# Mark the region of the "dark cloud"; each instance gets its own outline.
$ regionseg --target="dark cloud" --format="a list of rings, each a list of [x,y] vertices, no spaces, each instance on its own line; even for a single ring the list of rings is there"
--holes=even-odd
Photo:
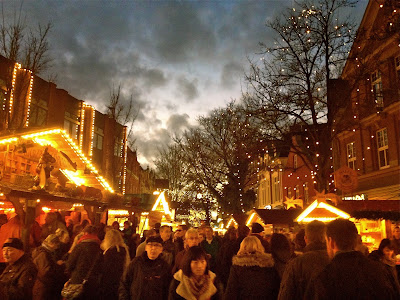
[[[181,76],[181,77],[177,78],[176,82],[176,86],[177,90],[182,97],[186,102],[191,102],[199,96],[199,91],[197,87],[198,80],[196,79],[195,79],[191,81],[190,80],[186,78]]]
[[[230,62],[224,65],[221,74],[221,85],[226,88],[229,88],[234,86],[237,85],[240,80],[243,76],[244,72],[243,67],[239,64],[233,61]]]
[[[168,131],[174,134],[180,133],[186,129],[190,126],[189,121],[190,118],[188,114],[174,114],[169,117],[169,118],[166,123]]]

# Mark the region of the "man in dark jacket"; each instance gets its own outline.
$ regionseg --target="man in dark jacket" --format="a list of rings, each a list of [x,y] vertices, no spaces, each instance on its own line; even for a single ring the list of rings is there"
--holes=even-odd
[[[171,279],[170,268],[167,262],[160,257],[163,250],[162,244],[163,240],[158,236],[147,238],[146,250],[142,255],[133,259],[129,265],[121,281],[119,289],[119,300],[139,300],[168,299],[168,290]]]
[[[282,278],[278,300],[303,299],[308,284],[313,276],[321,272],[325,266],[329,263],[329,259],[326,248],[325,236],[326,228],[325,223],[315,220],[306,225],[304,238],[307,246],[303,249],[304,254],[297,257],[289,262],[287,265]]]
[[[2,249],[4,258],[7,265],[5,270],[0,276],[0,299],[5,300],[28,300],[32,299],[32,290],[37,274],[37,270],[34,264],[28,255],[26,255],[23,249],[23,244],[21,240],[17,238],[10,238],[5,241]]]
[[[354,223],[348,220],[342,219],[336,219],[328,224],[326,233],[327,251],[331,262],[324,268],[322,272],[313,278],[306,292],[305,299],[350,299],[354,300],[375,299],[399,299],[400,294],[395,284],[393,276],[387,271],[381,263],[370,260],[358,251],[353,250],[356,244],[358,232]]]

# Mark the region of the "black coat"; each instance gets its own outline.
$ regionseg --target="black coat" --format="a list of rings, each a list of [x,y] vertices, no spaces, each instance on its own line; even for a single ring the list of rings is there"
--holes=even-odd
[[[123,274],[124,268],[126,261],[126,249],[120,246],[118,252],[117,247],[112,247],[106,251],[103,257],[104,258],[102,275],[101,288],[101,299],[110,300],[118,300],[118,290],[121,278]]]
[[[83,282],[83,281],[87,276],[93,264],[94,265],[85,287],[85,291],[83,299],[98,299],[99,295],[100,282],[102,270],[102,264],[103,260],[102,253],[98,241],[94,239],[86,239],[77,244],[69,256],[66,265],[67,271],[71,274],[70,279],[70,283],[78,284]]]
[[[361,253],[357,251],[351,251],[349,252],[341,252],[337,253],[329,264],[324,268],[322,272],[313,278],[306,293],[305,299],[343,299],[362,300],[383,299],[387,300],[394,299],[399,299],[399,292],[396,288],[390,273],[384,267],[381,263],[369,259]]]
[[[239,300],[254,299],[276,299],[278,295],[280,282],[278,273],[274,267],[274,263],[271,254],[260,254],[238,255],[233,257],[233,263],[231,268],[224,299],[228,300],[241,299]]]
[[[137,257],[132,260],[122,278],[119,289],[119,300],[151,300],[155,299],[160,300],[166,300],[168,296],[168,290],[171,279],[171,271],[167,262],[161,258],[161,254],[156,260],[150,260],[147,255],[145,251],[141,256]]]
[[[329,259],[325,243],[311,243],[304,248],[305,253],[290,261],[287,265],[283,274],[278,300],[303,299],[305,293],[308,285],[312,278],[323,270],[324,267],[329,263]]]
[[[6,269],[4,271],[0,276],[0,300],[28,300],[32,299],[32,290],[35,280],[37,274],[37,270],[34,264],[31,259],[28,255],[24,254],[21,258],[11,265],[7,265]]]

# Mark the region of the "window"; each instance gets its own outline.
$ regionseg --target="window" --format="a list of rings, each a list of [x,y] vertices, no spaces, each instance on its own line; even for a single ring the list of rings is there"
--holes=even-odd
[[[295,199],[299,199],[300,197],[300,192],[299,185],[296,185],[295,190]]]
[[[308,183],[309,182],[305,182],[304,185],[304,202],[307,203],[308,203],[309,199]]]
[[[395,66],[398,79],[399,81],[400,79],[400,56],[399,56],[395,58]]]
[[[347,144],[347,159],[348,167],[354,170],[356,169],[356,153],[355,142],[350,142],[352,143]]]
[[[377,132],[377,139],[379,168],[383,168],[389,166],[388,147],[387,128],[385,128],[378,131]]]
[[[371,76],[372,92],[373,92],[376,105],[379,108],[383,108],[383,94],[382,81],[381,74],[379,70],[377,70],[371,74]]]
[[[99,128],[96,126],[94,127],[93,144],[93,148],[100,150],[104,149],[103,148],[103,142],[104,134],[103,129]]]
[[[77,140],[78,138],[78,126],[79,128],[78,116],[67,111],[65,112],[64,123],[64,128],[71,138]]]
[[[293,159],[293,165],[294,169],[297,169],[298,167],[298,158],[297,154],[294,154]]]
[[[288,186],[287,191],[288,198],[291,198],[292,196],[292,190],[290,186],[289,188]]]
[[[273,202],[280,202],[281,198],[280,187],[280,182],[278,176],[274,176],[273,179]],[[272,201],[271,202],[272,204]]]
[[[34,98],[32,98],[31,105],[30,104],[29,125],[31,127],[38,126],[42,126],[46,124],[48,110],[46,101],[41,99],[37,100]]]
[[[123,150],[122,147],[123,145],[122,140],[121,140],[117,138],[114,145],[114,156],[121,157],[122,157]]]

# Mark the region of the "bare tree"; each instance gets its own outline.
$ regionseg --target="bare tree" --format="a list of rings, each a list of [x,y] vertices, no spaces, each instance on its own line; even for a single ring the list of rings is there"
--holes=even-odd
[[[256,175],[256,170],[252,168],[251,163],[257,155],[261,153],[265,144],[264,134],[259,129],[259,124],[255,123],[256,119],[253,118],[232,102],[226,108],[216,109],[207,116],[199,118],[199,126],[186,131],[180,140],[175,140],[183,154],[182,161],[186,168],[185,181],[192,185],[192,194],[202,194],[202,199],[216,200],[224,213],[246,211],[254,204],[255,196],[251,189]]]
[[[12,19],[8,20],[5,13],[3,3],[1,14],[2,19],[0,27],[0,54],[7,58],[12,62],[21,64],[21,68],[18,72],[13,85],[14,65],[11,63],[8,71],[8,78],[6,78],[6,93],[5,102],[0,111],[0,120],[2,120],[1,128],[6,129],[16,129],[24,127],[27,119],[27,114],[10,113],[10,96],[14,85],[15,89],[13,92],[14,97],[13,110],[17,112],[22,111],[26,111],[26,101],[29,91],[30,79],[32,74],[38,74],[48,68],[51,60],[48,54],[49,50],[48,35],[52,26],[49,22],[45,26],[38,24],[36,29],[27,26],[26,17],[22,13],[22,3],[18,11],[15,11]]]
[[[261,44],[262,53],[260,62],[250,61],[250,71],[246,76],[249,87],[248,93],[244,97],[248,112],[268,125],[268,133],[278,139],[290,141],[291,147],[308,165],[309,169],[314,171],[319,190],[328,189],[328,181],[331,171],[331,141],[332,135],[342,131],[335,120],[338,110],[352,104],[345,101],[341,103],[329,103],[328,90],[328,83],[331,78],[339,75],[346,59],[355,35],[355,24],[350,17],[344,17],[347,8],[354,6],[357,1],[347,0],[306,0],[299,3],[296,1],[297,7],[290,9],[266,25],[277,35],[273,46]],[[289,131],[296,137],[292,139],[284,139]],[[340,124],[348,128],[350,124]]]

